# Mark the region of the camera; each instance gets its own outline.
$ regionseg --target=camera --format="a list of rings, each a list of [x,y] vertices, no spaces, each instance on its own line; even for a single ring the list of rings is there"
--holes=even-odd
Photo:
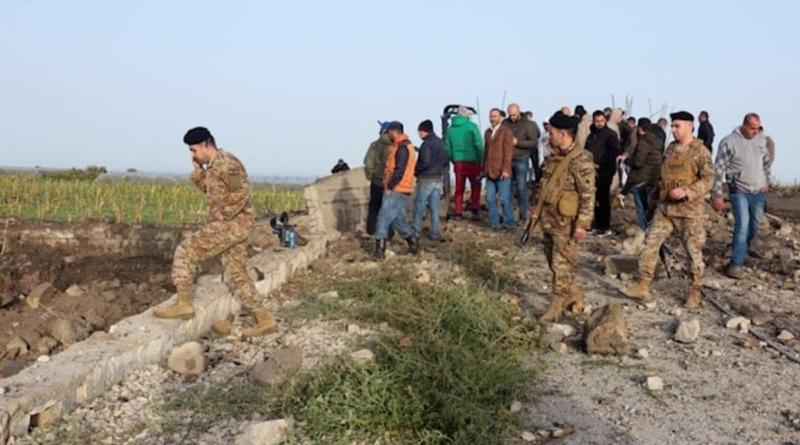
[[[270,223],[273,233],[277,235],[282,247],[293,249],[297,247],[297,235],[295,226],[289,223],[289,215],[284,211],[280,216],[280,218],[272,217]]]

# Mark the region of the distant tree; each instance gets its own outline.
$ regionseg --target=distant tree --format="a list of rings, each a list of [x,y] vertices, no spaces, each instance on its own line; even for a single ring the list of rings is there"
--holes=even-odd
[[[137,169],[135,168],[129,168],[125,171],[128,173],[136,173],[137,171]]]

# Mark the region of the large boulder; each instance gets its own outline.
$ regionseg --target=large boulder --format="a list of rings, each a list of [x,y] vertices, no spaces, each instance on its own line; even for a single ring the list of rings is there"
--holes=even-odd
[[[597,354],[627,354],[628,341],[627,324],[622,314],[622,308],[618,303],[613,303],[597,309],[590,316],[586,323],[586,347],[588,353]]]

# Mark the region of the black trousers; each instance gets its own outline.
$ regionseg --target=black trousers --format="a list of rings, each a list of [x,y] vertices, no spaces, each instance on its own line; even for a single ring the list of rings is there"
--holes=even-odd
[[[367,224],[367,233],[370,235],[374,235],[376,230],[377,218],[379,212],[382,204],[384,193],[384,188],[371,183],[370,186],[370,197],[368,207]]]
[[[539,163],[539,156],[538,147],[531,149],[530,158],[532,163],[532,167],[534,175],[533,181],[536,183],[540,182],[542,178],[542,171],[541,167]]]
[[[611,221],[611,207],[610,190],[613,179],[616,172],[612,169],[611,171],[601,168],[596,179],[596,206],[595,211],[594,226],[596,230],[603,231],[610,229]]]

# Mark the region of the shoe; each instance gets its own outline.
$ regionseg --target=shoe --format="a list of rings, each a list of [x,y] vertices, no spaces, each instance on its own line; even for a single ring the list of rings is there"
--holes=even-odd
[[[471,217],[471,221],[476,222],[482,221],[481,220],[479,212],[475,211],[473,211]]]
[[[645,281],[639,281],[637,284],[631,287],[621,290],[621,293],[629,298],[640,301],[650,301],[650,283]]]
[[[385,257],[386,244],[386,240],[376,239],[374,248],[371,254],[371,258],[379,261],[384,259]]]
[[[153,314],[156,318],[169,319],[180,319],[187,320],[193,318],[194,315],[192,303],[192,298],[191,291],[178,291],[176,302],[172,305],[165,308],[161,308],[153,310]]]
[[[740,266],[729,265],[725,270],[725,274],[729,277],[738,280],[744,279],[745,275],[744,269]]]
[[[565,302],[564,307],[567,312],[574,316],[582,313],[585,306],[585,299],[580,289],[576,286],[578,285],[574,285],[569,288],[569,300]]]
[[[454,214],[452,218],[457,221],[459,221],[463,220],[463,214]]]
[[[694,309],[700,307],[702,304],[702,295],[701,291],[699,287],[692,287],[688,296],[685,302],[684,307],[688,309]]]
[[[414,236],[412,236],[408,238],[407,237],[406,241],[409,247],[409,250],[412,255],[417,255],[420,251],[420,247],[418,239]]]
[[[597,229],[592,233],[596,236],[601,237],[605,237],[611,235],[613,235],[613,231],[610,229]]]
[[[251,328],[243,332],[243,337],[247,338],[260,336],[277,332],[278,330],[278,325],[266,310],[262,309],[258,309],[254,311],[254,317],[256,320],[256,324]]]
[[[564,297],[554,297],[544,314],[539,317],[539,323],[553,323],[558,321],[561,317],[564,310]]]

